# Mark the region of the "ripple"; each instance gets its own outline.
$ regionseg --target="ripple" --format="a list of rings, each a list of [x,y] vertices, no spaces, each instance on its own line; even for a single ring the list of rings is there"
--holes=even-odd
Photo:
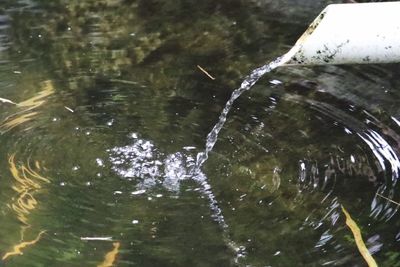
[[[20,243],[13,246],[13,249],[5,254],[2,259],[4,260],[9,257],[22,254],[21,250],[28,246],[36,244],[39,240],[45,231],[41,231],[33,241],[24,241],[26,238],[26,233],[29,228],[32,233],[30,218],[31,213],[36,209],[39,203],[36,197],[41,190],[44,183],[50,183],[49,179],[41,175],[37,172],[41,169],[40,163],[36,161],[35,164],[37,170],[32,169],[28,161],[26,164],[17,164],[15,160],[15,154],[12,154],[9,158],[9,168],[12,175],[15,180],[12,188],[17,193],[17,197],[13,198],[9,206],[15,213],[22,226],[20,228]]]
[[[387,223],[395,218],[400,206],[395,200],[399,199],[399,193],[398,182],[400,167],[399,153],[400,141],[397,121],[391,117],[380,114],[380,119],[363,109],[353,106],[349,109],[339,108],[333,104],[296,96],[294,102],[299,104],[304,103],[312,110],[317,112],[313,115],[325,123],[331,123],[334,128],[343,128],[343,136],[348,135],[354,142],[344,142],[338,146],[332,145],[328,156],[320,157],[306,157],[298,161],[298,181],[301,191],[309,193],[325,192],[325,196],[321,200],[321,204],[331,199],[328,206],[324,205],[327,213],[318,220],[316,216],[308,223],[316,229],[326,229],[314,247],[323,250],[336,244],[339,254],[341,254],[337,234],[330,233],[337,227],[337,222],[343,216],[340,211],[340,203],[351,201],[356,201],[359,188],[363,187],[362,183],[366,185],[364,195],[368,195],[367,202],[356,204],[361,210],[369,208],[369,212],[359,212],[359,216],[364,217],[363,222],[369,221],[369,225],[378,225],[379,221]],[[368,231],[366,243],[371,254],[379,254],[384,246],[385,242],[380,233],[372,233]],[[348,264],[352,261],[350,255],[343,255],[342,260],[325,261],[326,264]],[[330,229],[325,225],[328,221],[331,225]],[[293,95],[287,99],[293,100]],[[364,218],[366,214],[370,219]]]
[[[11,44],[10,45],[9,37],[7,33],[8,28],[9,30],[10,24],[10,20],[9,16],[5,15],[0,15],[0,52],[1,52],[8,49]]]

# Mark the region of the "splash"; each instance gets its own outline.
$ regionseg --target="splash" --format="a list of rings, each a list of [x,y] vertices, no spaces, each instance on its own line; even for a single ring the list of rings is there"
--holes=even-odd
[[[111,153],[110,160],[113,164],[112,169],[121,176],[130,179],[134,178],[138,182],[136,188],[138,192],[143,192],[157,185],[161,185],[165,188],[171,191],[179,191],[181,181],[191,178],[190,171],[195,164],[195,157],[181,152],[166,155],[157,149],[157,148],[152,141],[139,138],[136,134],[132,134],[133,143],[129,145],[120,147],[116,147],[109,150]]]

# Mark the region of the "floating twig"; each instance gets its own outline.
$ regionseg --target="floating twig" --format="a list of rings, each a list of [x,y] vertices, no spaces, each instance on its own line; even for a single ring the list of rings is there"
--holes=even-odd
[[[347,211],[343,206],[341,206],[342,210],[345,215],[346,219],[346,224],[350,229],[352,232],[358,249],[360,253],[364,259],[367,263],[369,267],[376,267],[378,266],[376,262],[368,250],[362,238],[361,232],[355,221],[351,218],[350,214]]]
[[[112,241],[112,237],[81,237],[80,240],[89,241]]]
[[[198,65],[196,66],[206,75],[210,78],[210,79],[215,80],[215,77],[214,77],[208,73],[205,69]]]
[[[138,82],[126,80],[120,79],[109,79],[110,82],[119,83],[131,85],[138,85]]]
[[[64,106],[64,108],[73,113],[74,113],[74,110],[66,106]]]
[[[384,199],[397,205],[400,206],[400,203],[386,197],[378,193],[376,193],[376,195]]]

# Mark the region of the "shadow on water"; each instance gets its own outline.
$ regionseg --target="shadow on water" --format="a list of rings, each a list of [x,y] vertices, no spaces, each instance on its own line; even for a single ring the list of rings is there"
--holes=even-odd
[[[284,53],[312,19],[328,1],[208,1],[112,0],[90,1],[5,1],[0,2],[0,117],[1,125],[0,172],[0,241],[1,263],[10,266],[254,266],[359,266],[364,264],[341,210],[342,204],[357,223],[369,250],[380,266],[399,266],[399,191],[398,186],[400,143],[397,65],[296,68],[282,68],[265,75],[254,87],[232,102],[224,125],[220,127],[204,162],[196,157],[203,152],[207,134],[213,128],[231,93],[251,70]],[[212,75],[214,81],[198,69],[197,64]]]

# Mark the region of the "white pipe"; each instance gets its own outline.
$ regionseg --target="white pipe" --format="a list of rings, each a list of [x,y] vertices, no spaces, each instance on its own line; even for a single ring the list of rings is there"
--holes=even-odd
[[[381,3],[341,4],[334,4],[326,7],[298,40],[291,50],[283,57],[284,65],[313,65],[336,64],[356,64],[379,63],[387,63],[400,62],[400,2],[383,2]]]

